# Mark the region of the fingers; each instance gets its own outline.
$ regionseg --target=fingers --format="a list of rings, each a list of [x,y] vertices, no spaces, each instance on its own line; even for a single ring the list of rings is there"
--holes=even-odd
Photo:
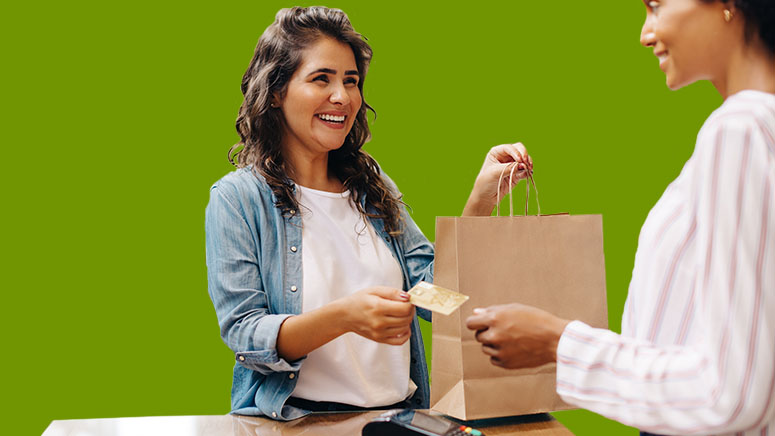
[[[518,142],[519,143],[511,144],[517,151],[521,158],[517,161],[525,165],[526,169],[532,169],[533,165],[532,159],[529,155],[526,148],[523,144]]]
[[[370,294],[375,295],[388,300],[407,302],[409,301],[409,294],[406,292],[399,289],[381,286],[376,286],[378,287],[369,288],[368,291]]]
[[[497,159],[498,162],[503,163],[518,162],[522,161],[522,156],[519,149],[512,144],[502,144],[494,147],[490,150],[490,154]]]
[[[497,333],[492,329],[488,329],[484,330],[478,330],[475,335],[475,339],[479,342],[485,345],[489,346],[493,348],[498,348],[498,345],[496,343],[496,339]]]
[[[509,360],[500,349],[494,346],[483,344],[482,347],[482,351],[485,355],[490,357],[490,361],[492,365],[504,368],[510,368],[508,360]]]
[[[499,349],[493,346],[484,344],[482,346],[482,350],[484,354],[493,357],[497,357],[499,354]]]
[[[387,327],[380,329],[380,336],[385,338],[389,337],[393,337],[400,336],[410,331],[412,325],[408,324],[401,324],[403,325],[398,325]]]
[[[512,188],[521,180],[527,177],[527,171],[533,171],[532,159],[528,154],[526,149],[523,144],[519,143],[513,144],[502,144],[492,148],[488,154],[488,159],[491,163],[491,171],[495,171],[499,175],[503,175],[505,170],[510,176],[504,177],[505,181],[505,189]],[[511,180],[511,185],[510,187],[507,180]]]
[[[474,314],[470,316],[466,319],[466,327],[470,330],[484,330],[490,327],[492,321],[492,317],[490,313],[486,309],[478,308],[474,308]]]
[[[483,353],[484,354],[489,357],[492,365],[504,368],[510,369],[515,367],[514,364],[513,359],[510,358],[506,350],[501,349],[498,345],[483,343],[481,348]]]
[[[532,160],[529,156],[526,147],[520,142],[512,144],[502,144],[494,147],[490,150],[490,154],[498,160],[498,162],[503,163],[517,162],[532,166]]]
[[[411,336],[411,324],[381,329],[374,331],[370,338],[371,339],[377,342],[393,345],[400,345],[406,342]]]
[[[373,308],[377,315],[402,318],[407,317],[412,317],[414,314],[414,306],[409,303],[409,294],[399,289],[384,287],[376,287],[365,290],[370,294],[380,298],[374,302]]]
[[[412,325],[412,317],[401,318],[395,317],[379,317],[366,320],[352,331],[359,335],[378,342],[396,344],[404,343],[410,333]]]
[[[409,329],[397,335],[391,337],[387,337],[381,340],[378,340],[378,342],[385,343],[391,345],[402,345],[411,338],[411,330]]]
[[[364,289],[347,297],[345,302],[348,309],[348,330],[366,338],[379,342],[399,345],[406,342],[410,336],[411,327],[415,316],[415,307],[408,300],[408,294],[398,289],[386,287],[374,287]]]
[[[375,320],[373,326],[374,330],[383,330],[393,328],[404,328],[410,325],[414,318],[414,314],[413,313],[410,315],[402,317],[386,316],[382,316]]]
[[[379,315],[394,318],[407,318],[411,319],[414,316],[415,306],[407,302],[398,302],[383,299],[383,300],[378,301],[376,311]]]
[[[505,364],[507,363],[503,362],[499,357],[493,356],[489,358],[492,365],[504,368],[510,369],[511,368]]]

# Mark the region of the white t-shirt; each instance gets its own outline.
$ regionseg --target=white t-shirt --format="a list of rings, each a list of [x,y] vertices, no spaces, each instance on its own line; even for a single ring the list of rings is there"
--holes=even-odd
[[[350,200],[349,192],[333,193],[315,190],[297,185],[302,219],[302,263],[303,267],[302,312],[307,312],[368,287],[385,286],[402,289],[403,277],[399,264],[383,241],[378,237],[370,223],[362,217]],[[378,343],[353,333],[347,333],[309,353],[300,370],[296,387],[292,396],[309,400],[337,402],[363,407],[371,407],[389,405],[403,400],[413,394],[416,387],[409,377],[410,365],[410,351],[409,342],[399,346]]]

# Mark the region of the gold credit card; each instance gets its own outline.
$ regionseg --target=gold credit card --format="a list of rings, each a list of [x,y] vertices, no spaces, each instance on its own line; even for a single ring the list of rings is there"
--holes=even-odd
[[[450,314],[470,298],[460,293],[432,284],[427,282],[421,281],[407,292],[410,296],[409,302],[416,306],[446,315]]]

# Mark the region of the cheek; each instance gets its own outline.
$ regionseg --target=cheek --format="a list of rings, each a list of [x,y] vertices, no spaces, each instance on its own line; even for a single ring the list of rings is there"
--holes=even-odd
[[[316,90],[311,87],[305,87],[300,89],[298,88],[288,91],[285,102],[288,107],[298,111],[309,111],[317,105],[319,104],[320,97],[317,94]]]
[[[359,91],[356,88],[355,92],[351,93],[351,103],[357,114],[358,111],[362,105],[362,97]]]

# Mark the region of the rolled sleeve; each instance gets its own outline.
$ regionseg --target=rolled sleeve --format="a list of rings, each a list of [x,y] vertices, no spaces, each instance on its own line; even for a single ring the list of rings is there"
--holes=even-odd
[[[289,362],[279,356],[276,347],[276,341],[281,325],[286,319],[293,315],[287,314],[280,315],[263,315],[260,319],[253,335],[254,342],[252,350],[244,351],[235,351],[235,358],[238,363],[248,369],[257,371],[263,374],[267,374],[273,372],[294,372],[300,370],[302,359],[293,362]]]

